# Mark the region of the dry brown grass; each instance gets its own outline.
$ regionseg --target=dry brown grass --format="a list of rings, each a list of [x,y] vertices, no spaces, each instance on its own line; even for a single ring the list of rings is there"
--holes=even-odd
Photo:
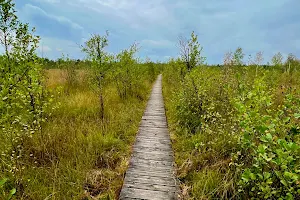
[[[32,139],[27,141],[24,145],[28,154],[29,159],[24,161],[27,166],[22,175],[24,181],[22,195],[18,195],[18,199],[102,199],[116,199],[122,186],[124,174],[127,168],[130,152],[147,99],[151,89],[151,83],[145,79],[144,83],[146,91],[141,91],[142,99],[135,97],[130,97],[126,99],[120,99],[113,84],[109,83],[105,88],[104,94],[105,102],[105,119],[103,122],[99,116],[99,100],[97,95],[89,86],[86,80],[88,73],[84,70],[77,70],[77,80],[78,84],[67,90],[67,70],[51,69],[45,71],[47,87],[54,89],[61,87],[59,95],[54,99],[61,104],[58,109],[54,111],[43,130],[42,134],[36,134]]]
[[[52,88],[66,84],[67,80],[67,70],[59,69],[48,69],[46,70],[45,71],[46,83],[47,87]],[[83,83],[86,79],[88,75],[88,74],[87,70],[76,70],[77,77],[77,81],[80,83]]]

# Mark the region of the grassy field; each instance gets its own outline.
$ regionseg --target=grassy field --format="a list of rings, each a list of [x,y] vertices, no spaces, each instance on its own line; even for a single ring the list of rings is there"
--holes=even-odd
[[[13,0],[3,0],[0,5],[1,16],[0,25],[1,41],[4,51],[0,58],[0,199],[36,200],[43,199],[47,200],[74,199],[84,200],[93,199],[117,199],[120,191],[139,124],[153,83],[159,73],[163,72],[163,93],[176,164],[177,176],[180,181],[181,199],[278,199],[287,200],[300,199],[300,61],[292,54],[288,54],[285,61],[283,55],[279,52],[274,55],[268,64],[264,66],[263,52],[257,52],[254,59],[250,54],[246,63],[243,48],[239,47],[233,52],[227,52],[224,56],[224,65],[208,66],[196,33],[192,32],[189,39],[181,35],[178,39],[179,58],[172,58],[166,63],[154,63],[147,58],[143,61],[136,56],[140,48],[137,42],[117,53],[106,51],[109,44],[109,30],[102,34],[93,34],[79,47],[85,55],[85,60],[73,59],[63,56],[55,61],[38,57],[40,39],[30,25],[19,21]]]
[[[40,39],[35,33],[35,29],[28,24],[21,22],[18,18],[14,2],[10,0],[1,1],[0,7],[1,19],[0,23],[1,43],[4,51],[0,56],[0,199],[29,199],[117,199],[121,188],[125,171],[127,167],[132,145],[153,83],[159,71],[159,65],[149,61],[142,63],[136,54],[139,48],[135,43],[116,54],[107,51],[109,31],[104,35],[94,34],[81,45],[81,50],[86,55],[84,60],[73,59],[63,56],[55,61],[47,58],[41,58],[37,55]]]
[[[76,85],[69,86],[67,83],[67,71],[54,69],[45,71],[47,79],[46,81],[47,87],[52,89],[55,93],[55,97],[54,101],[58,103],[58,108],[53,113],[44,127],[42,133],[33,135],[31,139],[24,142],[24,154],[21,162],[23,167],[11,179],[16,179],[20,181],[18,182],[16,199],[116,199],[121,188],[123,180],[124,173],[127,167],[131,149],[138,127],[141,118],[151,89],[152,81],[144,79],[140,86],[138,97],[132,96],[122,100],[118,95],[114,84],[110,83],[106,85],[104,90],[105,120],[103,121],[99,116],[99,99],[95,92],[89,87],[88,80],[88,72],[84,70],[80,70],[76,71],[77,76]],[[9,178],[9,173],[3,175]],[[0,147],[1,152],[5,150]]]
[[[272,67],[259,67],[257,74],[256,67],[229,66],[221,67],[198,67],[182,77],[180,64],[171,61],[163,72],[163,89],[169,126],[171,134],[177,167],[177,174],[180,179],[183,199],[248,199],[252,198],[261,199],[295,199],[300,198],[299,172],[300,162],[299,138],[300,129],[299,125],[300,91],[300,75],[298,70],[288,72]]]
[[[286,47],[284,53],[277,52],[265,66],[262,52],[257,52],[254,58],[250,54],[247,62],[242,47],[238,47],[234,52],[229,51],[224,56],[224,65],[208,66],[209,60],[203,56],[203,48],[198,41],[197,33],[192,31],[189,39],[182,35],[178,37],[177,45],[179,55],[164,63],[154,63],[147,57],[143,59],[136,56],[141,47],[137,42],[119,52],[109,52],[109,30],[103,34],[95,33],[78,45],[85,58],[82,60],[69,58],[63,55],[55,60],[37,56],[43,48],[40,37],[36,35],[34,27],[18,18],[18,10],[13,0],[2,0],[0,4],[0,43],[2,47],[0,58],[0,200],[46,200],[77,199],[81,200],[96,199],[117,199],[120,191],[139,124],[149,96],[152,84],[159,73],[163,72],[163,92],[169,128],[174,149],[177,173],[181,188],[180,195],[182,199],[267,199],[293,200],[300,199],[300,61],[294,54],[288,54],[285,61]],[[140,55],[151,52],[150,57],[165,58],[170,57],[154,48],[150,51],[146,49]],[[98,26],[98,31],[102,30],[103,26]],[[116,34],[112,29],[112,36]]]

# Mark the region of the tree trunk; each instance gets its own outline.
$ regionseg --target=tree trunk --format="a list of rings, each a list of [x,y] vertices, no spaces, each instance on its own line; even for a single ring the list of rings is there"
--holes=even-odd
[[[103,93],[101,88],[99,99],[100,101],[100,117],[103,122],[104,120],[104,106]]]

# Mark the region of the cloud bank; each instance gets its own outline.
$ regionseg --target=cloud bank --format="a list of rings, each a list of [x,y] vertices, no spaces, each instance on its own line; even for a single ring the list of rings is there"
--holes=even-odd
[[[107,50],[115,53],[130,46],[134,42],[140,43],[141,49],[139,54],[142,58],[149,57],[154,60],[164,61],[171,57],[178,56],[178,50],[176,46],[179,34],[188,37],[193,29],[198,36],[200,44],[204,47],[204,54],[207,58],[208,63],[221,63],[225,52],[230,50],[234,51],[238,46],[242,47],[246,55],[254,54],[258,51],[263,51],[265,60],[270,60],[272,56],[279,51],[286,55],[291,52],[300,58],[300,11],[300,0],[268,0],[262,1],[254,0],[250,1],[230,0],[212,0],[208,1],[200,0],[155,0],[149,1],[129,0],[15,0],[19,16],[22,21],[27,22],[36,27],[38,33],[42,38],[43,45],[48,47],[44,54],[51,58],[57,58],[63,53],[75,58],[80,58],[84,56],[80,51],[79,45],[93,33],[104,34],[107,29],[110,33],[110,43]]]

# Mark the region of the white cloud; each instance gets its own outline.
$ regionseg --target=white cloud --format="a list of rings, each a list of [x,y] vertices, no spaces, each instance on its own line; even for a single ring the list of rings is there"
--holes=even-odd
[[[78,0],[76,1],[68,2],[68,4],[78,8],[82,8],[102,14],[104,14],[109,17],[114,17],[119,20],[126,24],[130,27],[136,29],[145,29],[149,25],[167,24],[170,25],[176,21],[172,13],[168,7],[170,2],[167,0],[153,0],[150,2],[143,1],[142,3],[138,0]]]
[[[26,12],[27,15],[29,15],[33,13],[38,13],[48,17],[49,18],[57,21],[64,24],[70,24],[71,27],[75,29],[83,29],[83,27],[69,19],[63,16],[60,16],[52,15],[48,13],[39,7],[30,4],[26,4],[23,9],[22,12]],[[52,0],[47,0],[50,1],[54,1]]]
[[[174,42],[170,42],[172,41],[161,39],[163,40],[158,40],[144,39],[146,40],[142,40],[141,43],[142,47],[143,45],[147,46],[159,48],[166,48],[175,47],[175,46]]]
[[[108,49],[115,52],[128,47],[134,41],[140,41],[142,48],[140,55],[144,57],[150,56],[156,59],[164,59],[164,55],[176,55],[178,52],[176,45],[178,35],[182,34],[188,37],[193,29],[198,34],[198,38],[201,45],[203,45],[205,54],[208,58],[208,62],[214,63],[222,61],[224,53],[229,50],[235,50],[238,46],[242,47],[247,55],[259,51],[264,51],[266,60],[270,57],[273,51],[280,51],[286,54],[291,52],[300,57],[299,41],[300,25],[298,20],[300,16],[298,10],[300,2],[292,0],[266,0],[262,2],[256,0],[250,1],[230,0],[213,0],[209,1],[199,0],[154,0],[150,1],[134,0],[31,0],[33,6],[38,5],[48,17],[61,24],[66,24],[79,32],[74,31],[70,31],[69,35],[63,38],[67,40],[74,40],[83,42],[82,37],[86,38],[87,33],[98,33],[103,34],[106,29],[110,31],[110,45]],[[52,55],[59,48],[66,52],[65,48],[55,43],[49,45],[52,50]],[[78,55],[78,49],[70,49],[70,54]],[[64,31],[58,30],[53,25],[53,31],[58,31],[62,34],[66,34]],[[27,14],[31,12],[41,12],[32,7]],[[62,39],[60,34],[52,35],[52,39],[53,37]],[[18,0],[21,2],[25,5],[28,1]],[[46,36],[51,39],[51,33]],[[72,33],[81,37],[76,37],[70,33]]]

